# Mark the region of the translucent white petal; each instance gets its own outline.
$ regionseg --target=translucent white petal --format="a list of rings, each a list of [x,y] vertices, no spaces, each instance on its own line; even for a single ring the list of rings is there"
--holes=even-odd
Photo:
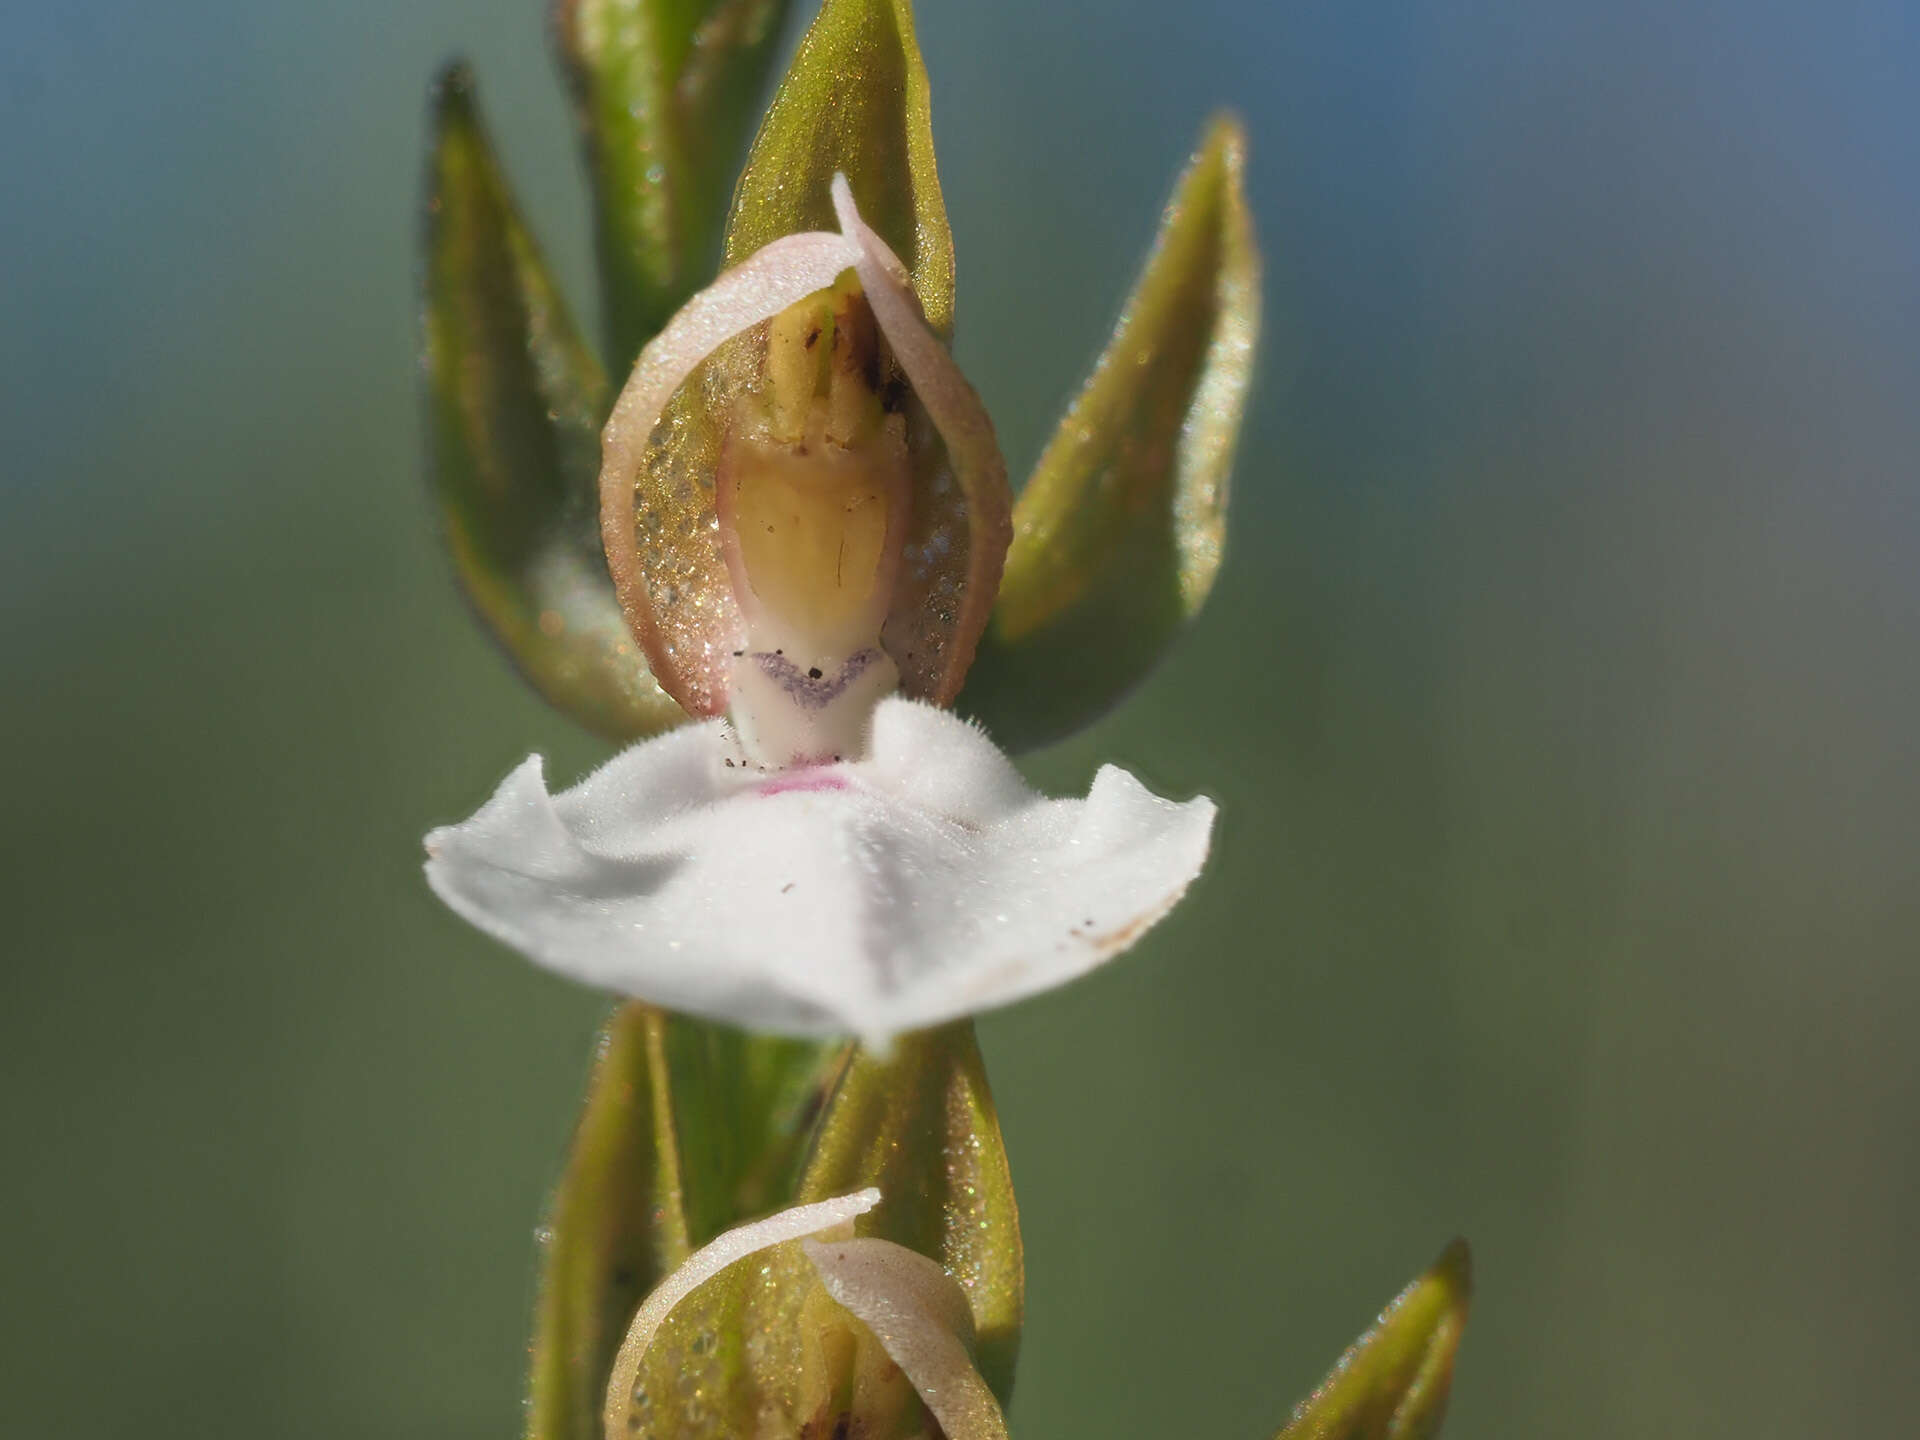
[[[854,1194],[799,1206],[729,1230],[696,1251],[647,1296],[630,1325],[611,1372],[605,1418],[606,1435],[621,1434],[620,1419],[646,1350],[674,1306],[731,1264],[774,1245],[814,1235],[846,1223],[878,1205],[881,1191],[870,1188]]]
[[[964,1291],[935,1261],[889,1241],[869,1238],[830,1241],[802,1240],[802,1248],[820,1274],[830,1296],[871,1330],[891,1359],[901,1368],[950,1440],[1006,1440],[1007,1430],[999,1404],[971,1361],[972,1317]]]
[[[644,348],[616,402],[603,436],[602,500],[619,499],[624,507],[631,500],[611,492],[618,484],[629,484],[639,468],[642,452],[668,401],[697,365],[725,341],[829,285],[861,259],[858,245],[847,237],[826,232],[804,232],[777,239],[721,275],[692,298]]]
[[[858,762],[768,773],[745,767],[722,721],[690,726],[632,748],[568,792],[549,797],[537,758],[524,763],[471,820],[428,835],[428,882],[463,917],[547,967],[586,982],[753,1029],[808,1035],[854,1033],[882,1047],[893,1034],[984,1011],[1066,982],[1120,953],[1175,903],[1205,862],[1214,807],[1203,797],[1179,805],[1155,797],[1123,770],[1103,768],[1085,800],[1049,800],[1034,793],[986,736],[947,712],[896,697],[876,709],[870,754]]]

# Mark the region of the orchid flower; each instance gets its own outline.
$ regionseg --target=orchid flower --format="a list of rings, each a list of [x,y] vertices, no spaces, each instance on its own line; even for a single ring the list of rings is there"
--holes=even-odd
[[[1205,602],[1222,562],[1227,487],[1259,329],[1260,286],[1237,122],[1216,117],[1183,174],[1117,328],[1013,504],[991,421],[949,355],[955,271],[910,0],[823,0],[761,124],[728,209],[723,160],[743,135],[781,33],[782,5],[559,0],[552,13],[594,184],[609,350],[633,372],[617,399],[515,208],[461,64],[436,87],[422,287],[433,483],[457,572],[481,619],[549,702],[628,751],[558,796],[530,758],[469,821],[429,835],[428,881],[461,916],[555,971],[640,998],[611,1016],[547,1224],[526,1417],[530,1440],[1003,1440],[1024,1310],[1024,1253],[1007,1154],[969,1015],[1070,980],[1121,951],[1176,903],[1207,857],[1213,805],[1161,801],[1121,770],[1102,769],[1084,800],[1037,796],[987,735],[1016,750],[1077,731],[1139,683]],[[1431,1440],[1444,1407],[1469,1284],[1462,1245],[1390,1304],[1279,1438],[1367,1433]],[[854,1034],[864,1045],[795,1044],[704,1022],[807,1036]],[[704,291],[687,282],[718,235],[724,270]]]
[[[630,1323],[609,1378],[603,1428],[608,1436],[800,1436],[858,1435],[873,1440],[904,1440],[939,1435],[948,1440],[1006,1440],[1002,1409],[973,1362],[974,1322],[966,1292],[938,1263],[890,1240],[853,1237],[853,1221],[879,1204],[881,1191],[870,1189],[796,1207],[726,1231],[691,1255],[645,1298]]]
[[[428,881],[454,911],[544,966],[588,983],[744,1027],[801,1035],[852,1033],[881,1048],[897,1033],[990,1009],[1070,980],[1122,951],[1178,901],[1206,858],[1213,804],[1160,801],[1122,770],[1103,768],[1085,800],[1042,800],[980,731],[948,713],[987,619],[1008,538],[1006,475],[986,412],[916,304],[904,265],[863,220],[843,174],[831,184],[837,232],[802,232],[773,241],[694,296],[643,351],[603,433],[602,522],[610,568],[630,622],[663,689],[702,722],[634,746],[571,791],[550,796],[538,756],[519,767],[471,820],[428,835]],[[685,446],[686,412],[720,386],[703,368],[728,342],[758,344],[753,382],[722,396],[717,442]],[[714,467],[697,481],[685,474],[689,449]]]

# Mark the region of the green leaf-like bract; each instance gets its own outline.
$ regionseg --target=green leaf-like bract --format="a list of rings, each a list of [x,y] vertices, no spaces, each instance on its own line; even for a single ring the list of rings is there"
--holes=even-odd
[[[542,1280],[533,1338],[527,1433],[529,1440],[599,1440],[608,1375],[630,1320],[647,1293],[699,1246],[722,1230],[787,1203],[805,1137],[819,1108],[838,1047],[755,1036],[631,1002],[612,1015],[599,1037],[598,1056],[566,1167],[542,1231]]]
[[[632,1003],[615,1014],[601,1033],[596,1064],[567,1165],[542,1231],[543,1275],[532,1345],[528,1430],[531,1440],[596,1440],[608,1371],[630,1318],[647,1292],[690,1252],[678,1146],[668,1094],[664,1014]]]
[[[454,65],[435,86],[426,188],[423,284],[424,361],[431,442],[430,476],[458,574],[476,610],[534,686],[563,712],[603,736],[622,741],[652,735],[684,720],[686,715],[658,688],[621,615],[602,553],[597,516],[598,432],[609,399],[604,372],[579,335],[507,190],[480,118],[469,71]]]
[[[918,48],[909,0],[825,0],[781,84],[752,145],[726,227],[724,263],[730,267],[777,238],[805,230],[837,230],[829,188],[835,171],[846,173],[864,219],[895,251],[910,273],[913,291],[931,326],[945,337],[953,324],[954,266],[952,239],[935,165],[927,74]]]
[[[970,1020],[902,1037],[885,1061],[860,1048],[851,1052],[820,1121],[795,1198],[801,1204],[877,1185],[882,1204],[856,1222],[857,1233],[893,1241],[939,1261],[966,1291],[975,1316],[979,1369],[1004,1408],[1009,1402],[1024,1310],[1024,1269],[1017,1208],[996,1112]]]
[[[1302,1403],[1276,1440],[1429,1440],[1440,1432],[1450,1388],[1454,1361],[1467,1318],[1471,1289],[1470,1256],[1465,1242],[1456,1240],[1428,1272],[1414,1281],[1391,1302],[1372,1327],[1351,1346],[1312,1395]]]
[[[621,375],[665,320],[710,279],[739,153],[754,117],[790,0],[555,0],[555,40],[574,98],[596,209],[598,250],[610,353]]]
[[[1253,367],[1260,313],[1259,261],[1243,187],[1244,138],[1237,120],[1222,116],[1214,121],[1172,195],[1150,256],[1108,346],[1047,447],[1014,509],[1014,535],[994,613],[960,703],[1006,748],[1021,749],[1059,739],[1095,719],[1144,677],[1209,594],[1222,558],[1229,476]]]

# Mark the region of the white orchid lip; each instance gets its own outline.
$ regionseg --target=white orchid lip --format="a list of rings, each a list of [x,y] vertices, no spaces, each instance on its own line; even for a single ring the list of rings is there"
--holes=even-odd
[[[428,835],[427,880],[462,917],[546,967],[577,980],[751,1029],[810,1036],[852,1034],[883,1050],[894,1035],[986,1011],[1068,982],[1119,954],[1174,905],[1205,863],[1214,808],[1211,801],[1165,802],[1117,767],[1102,768],[1085,800],[1049,800],[1034,793],[984,734],[944,710],[894,697],[875,711],[870,752],[860,760],[769,773],[746,764],[723,721],[694,724],[631,748],[568,792],[549,796],[538,756],[522,764],[473,818]]]

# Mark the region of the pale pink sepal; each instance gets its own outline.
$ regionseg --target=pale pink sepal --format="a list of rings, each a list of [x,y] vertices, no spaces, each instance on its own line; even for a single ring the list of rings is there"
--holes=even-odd
[[[878,1237],[835,1240],[804,1239],[800,1245],[817,1270],[830,1296],[869,1328],[913,1386],[949,1440],[1008,1440],[1004,1415],[972,1359],[973,1322],[965,1291],[936,1261]]]

